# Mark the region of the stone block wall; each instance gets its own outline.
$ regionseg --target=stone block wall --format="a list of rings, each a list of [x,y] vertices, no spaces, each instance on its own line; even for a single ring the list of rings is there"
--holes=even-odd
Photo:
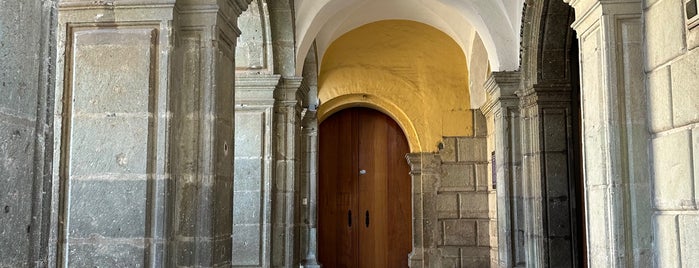
[[[51,55],[49,47],[53,34],[54,1],[26,1],[0,0],[0,267],[16,267],[45,266],[46,248],[46,232],[43,232],[47,217],[42,203],[51,196],[42,194],[46,176],[51,176],[44,168],[45,164],[50,164],[50,157],[46,160],[44,147],[46,135],[50,135],[47,113],[48,92],[52,91],[52,76],[46,63],[50,61]]]
[[[436,226],[438,248],[440,249],[443,267],[485,267],[497,265],[497,230],[495,200],[495,191],[488,179],[488,158],[486,150],[486,144],[485,121],[480,111],[474,111],[475,135],[466,137],[445,137],[443,141],[443,148],[438,152],[441,159],[440,177],[437,187],[436,204],[438,224]]]
[[[699,27],[690,27],[687,21],[683,0],[650,0],[644,2],[645,28],[644,32],[646,43],[644,49],[647,56],[645,64],[648,110],[648,117],[651,135],[651,170],[652,179],[650,191],[653,195],[652,203],[654,209],[652,222],[655,257],[655,265],[659,267],[696,267],[699,263],[699,248],[696,243],[699,237],[699,75]]]

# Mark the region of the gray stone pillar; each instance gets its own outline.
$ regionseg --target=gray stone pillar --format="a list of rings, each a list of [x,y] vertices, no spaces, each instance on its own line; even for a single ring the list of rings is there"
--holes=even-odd
[[[488,152],[495,152],[495,162],[488,163],[490,171],[495,166],[497,206],[498,240],[498,255],[500,267],[511,267],[525,265],[524,252],[524,241],[523,188],[521,170],[519,100],[515,93],[520,85],[520,72],[494,72],[486,82],[485,87],[487,91],[487,101],[481,109],[486,117],[487,125],[492,126],[488,130]],[[492,180],[493,173],[488,176]]]
[[[198,139],[203,132],[192,133],[192,123],[178,132],[185,121],[169,116],[182,92],[170,88],[172,49],[173,1],[152,1],[148,3],[88,1],[60,1],[57,35],[57,62],[50,64],[56,67],[56,84],[54,113],[53,168],[51,211],[49,267],[112,267],[117,266],[150,267],[165,266],[167,193],[172,178],[168,167],[180,165],[185,166],[184,156],[176,153],[179,146],[175,133]],[[196,175],[186,177],[192,182]],[[183,207],[192,203],[182,203]]]
[[[569,82],[561,84],[535,85],[531,88],[518,92],[520,96],[522,153],[523,157],[522,169],[523,177],[527,184],[524,194],[524,202],[526,253],[527,264],[536,267],[576,267],[579,263],[578,246],[577,221],[578,209],[576,205],[576,185],[580,177],[575,171],[573,135],[572,89]]]
[[[275,161],[273,153],[273,135],[274,99],[273,94],[280,80],[280,75],[236,75],[235,89],[236,93],[235,106],[235,145],[233,199],[232,263],[234,266],[267,267],[271,266],[272,189]]]
[[[302,135],[304,147],[304,179],[302,185],[303,186],[301,194],[302,198],[301,203],[304,214],[303,220],[301,225],[305,227],[300,231],[304,234],[300,236],[306,240],[302,242],[302,246],[304,257],[302,263],[303,267],[312,268],[320,268],[317,258],[317,199],[318,183],[317,179],[318,155],[318,124],[316,111],[308,110],[304,115],[302,122]]]
[[[651,238],[651,227],[648,222],[652,215],[648,152],[649,130],[646,119],[646,95],[644,75],[642,1],[631,1],[567,0],[576,10],[576,22],[572,25],[579,35],[581,62],[582,125],[583,140],[588,263],[589,267],[652,267]],[[674,219],[667,224],[676,224]]]
[[[302,103],[306,98],[308,91],[307,87],[301,87],[303,78],[297,77],[283,78],[274,93],[275,104],[274,111],[274,140],[275,176],[272,188],[273,193],[272,206],[272,267],[288,267],[299,263],[299,248],[296,244],[295,234],[296,230],[296,194],[300,177],[299,152],[301,123]]]
[[[213,0],[207,1],[184,0],[176,2],[174,28],[175,40],[172,65],[172,87],[168,96],[170,102],[169,169],[171,176],[168,228],[170,235],[167,266],[190,267],[210,267],[231,265],[232,228],[234,113],[234,61],[236,38],[240,33],[236,25],[238,15],[247,8],[248,0]]]
[[[411,168],[412,185],[413,219],[413,250],[409,256],[409,267],[441,267],[441,252],[437,246],[440,240],[439,233],[437,209],[437,185],[439,180],[440,172],[441,160],[438,154],[434,153],[411,153],[406,156],[407,161]]]

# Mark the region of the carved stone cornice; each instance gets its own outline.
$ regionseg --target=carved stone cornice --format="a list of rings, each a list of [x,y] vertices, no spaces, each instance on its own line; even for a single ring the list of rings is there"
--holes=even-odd
[[[413,175],[430,174],[435,175],[440,173],[441,157],[436,153],[411,153],[406,155],[406,159],[411,168],[410,174]]]
[[[514,94],[520,86],[521,80],[521,75],[519,71],[512,71],[510,72],[493,72],[484,85],[487,95],[487,99],[485,104],[480,108],[484,115],[487,115],[494,112],[503,106],[508,107],[518,107],[518,97]]]
[[[600,18],[605,15],[618,15],[623,14],[640,16],[642,14],[643,4],[641,0],[564,0],[564,2],[568,3],[575,9],[576,21],[571,26],[578,34],[579,38],[584,37],[589,30],[596,28],[591,26],[593,26],[601,22]]]
[[[556,106],[568,106],[571,102],[571,86],[568,84],[550,84],[548,85],[535,85],[528,89],[516,92],[519,98],[521,108],[528,108],[535,105]]]
[[[235,101],[236,105],[273,105],[274,101],[274,92],[277,86],[280,83],[281,75],[268,75],[240,76],[236,75],[235,82]]]

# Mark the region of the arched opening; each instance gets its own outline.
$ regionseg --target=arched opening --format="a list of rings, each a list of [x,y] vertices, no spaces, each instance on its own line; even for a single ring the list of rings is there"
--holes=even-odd
[[[341,110],[320,123],[319,132],[318,222],[318,255],[320,262],[326,267],[408,267],[408,255],[411,251],[412,209],[410,168],[404,158],[409,152],[408,142],[400,126],[388,116],[376,110],[358,107]]]

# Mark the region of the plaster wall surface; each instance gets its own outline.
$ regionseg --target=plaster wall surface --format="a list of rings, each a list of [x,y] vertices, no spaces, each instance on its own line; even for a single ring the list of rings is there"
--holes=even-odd
[[[373,97],[390,103],[395,107],[378,105],[390,115],[406,130],[406,125],[411,125],[416,131],[417,137],[406,131],[409,141],[417,140],[420,145],[411,144],[411,151],[436,151],[436,147],[443,136],[464,136],[473,134],[472,117],[469,102],[468,70],[463,53],[450,37],[434,28],[421,23],[399,20],[372,23],[358,28],[337,39],[329,48],[323,60],[319,80],[319,97],[321,101],[319,116],[320,120],[340,107],[322,104],[334,99],[354,95],[361,96],[359,102],[370,103]],[[409,122],[402,121],[401,115],[405,115]]]

